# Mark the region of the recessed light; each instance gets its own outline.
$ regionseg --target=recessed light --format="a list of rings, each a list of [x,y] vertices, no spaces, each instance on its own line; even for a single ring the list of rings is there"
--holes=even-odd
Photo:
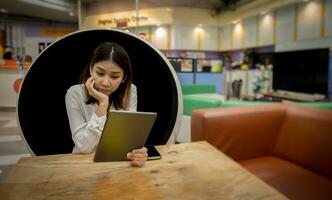
[[[268,13],[268,11],[263,11],[259,14],[264,15]]]
[[[233,24],[236,24],[240,22],[240,19],[232,21]]]
[[[0,13],[8,13],[7,9],[1,8],[0,9]]]

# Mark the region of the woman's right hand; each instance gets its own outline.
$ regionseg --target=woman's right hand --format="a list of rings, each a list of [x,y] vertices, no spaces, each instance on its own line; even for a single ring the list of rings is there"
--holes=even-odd
[[[89,94],[90,95],[96,99],[99,103],[99,104],[103,103],[104,104],[108,104],[109,100],[109,97],[106,95],[100,92],[96,89],[95,88],[94,86],[95,82],[94,78],[92,76],[86,81],[85,85]]]

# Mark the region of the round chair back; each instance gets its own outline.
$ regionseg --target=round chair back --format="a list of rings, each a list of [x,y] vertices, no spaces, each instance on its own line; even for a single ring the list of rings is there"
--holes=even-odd
[[[120,30],[104,29],[93,29],[89,30],[80,31],[70,34],[48,46],[31,65],[24,79],[20,90],[17,109],[18,118],[21,131],[26,142],[32,153],[36,155],[43,155],[63,153],[71,153],[74,146],[67,116],[65,104],[65,95],[69,87],[78,83],[80,74],[86,65],[94,49],[101,43],[106,41],[118,43],[126,49],[129,55],[133,70],[133,82],[137,87],[138,104],[137,111],[155,112],[158,114],[157,118],[148,138],[146,143],[155,145],[164,144],[169,140],[171,134],[176,134],[182,114],[182,95],[179,81],[172,66],[164,55],[145,41],[134,35]]]

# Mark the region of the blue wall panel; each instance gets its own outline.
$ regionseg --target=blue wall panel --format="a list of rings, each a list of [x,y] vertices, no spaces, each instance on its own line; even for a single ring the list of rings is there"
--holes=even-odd
[[[193,73],[177,73],[177,75],[181,84],[181,85],[190,84],[194,84],[194,81],[193,77],[194,77]]]
[[[224,78],[223,73],[196,73],[196,84],[215,84],[216,86],[216,90],[218,94],[224,94]]]
[[[223,94],[224,92],[224,78],[223,73],[195,73],[197,74],[191,73],[177,73],[177,75],[179,79],[181,85],[190,84],[212,84],[216,85],[216,92],[219,94]]]

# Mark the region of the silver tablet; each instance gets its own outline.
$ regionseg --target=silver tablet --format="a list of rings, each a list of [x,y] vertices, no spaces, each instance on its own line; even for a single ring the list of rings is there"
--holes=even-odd
[[[151,129],[158,114],[151,112],[140,112],[118,111],[110,111],[108,116],[98,145],[95,153],[94,160],[96,162],[118,161],[122,161],[127,160],[126,155],[131,150],[143,147],[149,135]]]

